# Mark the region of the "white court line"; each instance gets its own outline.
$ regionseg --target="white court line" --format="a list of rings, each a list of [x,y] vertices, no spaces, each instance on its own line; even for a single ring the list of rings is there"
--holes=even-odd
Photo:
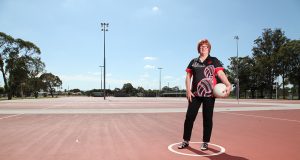
[[[218,112],[221,113],[229,114],[241,116],[255,117],[260,118],[271,119],[278,120],[287,121],[300,123],[300,121],[298,120],[294,120],[281,118],[277,118],[264,116],[251,115],[236,113],[222,112]]]
[[[11,115],[3,117],[0,118],[0,120],[9,118],[16,117],[26,114],[27,113],[19,113],[17,114]],[[38,109],[41,110],[47,110],[53,108],[64,106],[63,104],[57,104],[59,105],[54,105],[53,107],[49,107]]]
[[[3,114],[9,114],[9,116],[7,116],[0,118],[0,120],[3,119],[20,116],[26,114],[106,114],[127,113],[181,113],[185,113],[187,108],[186,107],[180,108],[143,108],[111,109],[86,109],[82,108],[78,109],[74,109],[56,108],[58,107],[62,107],[69,103],[64,103],[62,104],[57,104],[50,107],[31,109],[0,109],[0,115]],[[260,107],[227,107],[215,108],[215,112],[222,112],[220,113],[239,111],[259,111],[282,110],[296,110],[300,109],[300,106],[296,105],[298,106],[288,104],[288,105],[284,106],[280,106]],[[234,113],[227,113],[229,114],[257,117],[261,118],[265,118],[295,122],[300,123],[300,121],[296,120],[283,119],[270,117],[259,116]],[[203,111],[200,108],[199,112]]]
[[[56,108],[57,107],[64,106],[62,105],[57,105],[55,106],[38,109],[0,109],[0,114],[107,114],[128,113],[181,113],[186,112],[187,108],[129,108],[123,109],[119,108],[109,109],[110,108],[96,109],[97,108],[88,109],[80,108],[76,109]],[[300,109],[300,107],[296,107],[278,106],[274,107],[273,106],[269,107],[227,107],[215,108],[215,112],[224,112],[245,111],[259,111],[290,110],[296,110]],[[198,112],[202,112],[201,108]]]
[[[168,146],[168,150],[174,153],[183,155],[188,156],[194,156],[203,157],[214,156],[219,155],[223,153],[225,153],[225,148],[221,146],[215,144],[209,143],[207,144],[220,148],[220,151],[216,153],[208,154],[190,154],[177,151],[173,149],[174,146],[180,144],[181,142],[178,143],[174,143]],[[188,142],[191,144],[201,144],[204,142]],[[180,150],[183,151],[185,150]]]
[[[16,115],[11,115],[3,117],[0,118],[0,120],[9,118],[14,117],[20,116],[24,114],[14,114]]]

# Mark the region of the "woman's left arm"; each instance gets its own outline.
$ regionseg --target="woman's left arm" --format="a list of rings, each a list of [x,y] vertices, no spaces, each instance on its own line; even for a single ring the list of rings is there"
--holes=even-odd
[[[228,79],[226,75],[223,71],[224,70],[221,70],[217,72],[217,75],[220,79],[226,86],[226,93],[225,97],[228,97],[231,91],[231,84]]]

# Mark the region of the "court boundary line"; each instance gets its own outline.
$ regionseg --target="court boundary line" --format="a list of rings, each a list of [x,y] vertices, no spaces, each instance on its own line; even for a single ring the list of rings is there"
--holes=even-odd
[[[112,109],[104,108],[101,109],[97,108],[86,109],[82,108],[55,108],[57,107],[64,106],[62,105],[55,105],[57,106],[48,107],[37,109],[0,109],[0,115],[3,114],[108,114],[129,113],[177,113],[186,112],[186,108],[116,108]],[[279,107],[279,106],[275,107],[272,106],[268,107],[227,107],[215,108],[215,112],[235,112],[242,111],[240,112],[253,111],[266,111],[285,110],[299,110],[300,106],[298,107],[287,107],[283,106]],[[199,110],[200,113],[203,110]]]
[[[214,146],[221,149],[220,150],[220,151],[216,153],[208,154],[201,154],[203,155],[197,154],[190,154],[177,151],[173,149],[173,146],[180,144],[182,142],[177,142],[179,143],[174,143],[169,145],[168,148],[168,150],[174,153],[186,156],[202,157],[205,157],[215,156],[225,153],[226,149],[223,147],[219,145],[211,143],[207,143],[210,145]],[[198,144],[198,143],[202,144],[204,142],[188,142],[191,144]]]
[[[21,116],[27,114],[25,113],[18,113],[20,114],[15,114],[2,117],[0,117],[0,120],[7,119],[9,118]],[[46,110],[51,109],[56,107],[60,107],[64,105],[60,104],[57,104],[59,105],[55,105],[52,107],[41,108],[38,110]],[[1,111],[1,108],[0,110]],[[1,113],[0,114],[1,116]]]
[[[277,118],[265,116],[252,115],[251,113],[250,115],[248,114],[234,113],[229,112],[231,113],[227,112],[220,112],[218,113],[223,113],[228,114],[242,116],[252,117],[261,118],[267,119],[280,120],[284,121],[295,122],[300,123],[300,121],[298,120],[294,120],[282,118]]]
[[[24,114],[15,114],[13,115],[5,116],[0,118],[0,120],[6,119],[14,117],[17,117],[22,115]]]

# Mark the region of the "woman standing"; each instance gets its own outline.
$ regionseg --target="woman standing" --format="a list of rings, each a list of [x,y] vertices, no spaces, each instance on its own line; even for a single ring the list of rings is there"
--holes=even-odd
[[[186,70],[187,73],[186,78],[186,94],[188,101],[188,107],[184,124],[183,142],[177,148],[182,149],[188,147],[192,132],[194,122],[201,104],[203,104],[202,110],[203,124],[203,143],[200,149],[203,150],[208,150],[208,144],[210,141],[212,131],[213,123],[213,114],[215,99],[213,96],[213,87],[217,84],[216,75],[226,86],[226,93],[225,97],[229,96],[231,89],[231,85],[223,71],[224,69],[220,61],[215,57],[210,57],[211,43],[206,39],[199,41],[197,48],[199,55],[199,57],[192,59],[188,66]],[[190,84],[192,79],[192,85]]]

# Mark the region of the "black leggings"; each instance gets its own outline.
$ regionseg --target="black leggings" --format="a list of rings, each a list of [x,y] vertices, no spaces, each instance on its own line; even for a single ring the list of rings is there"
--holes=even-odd
[[[190,141],[191,136],[194,122],[198,113],[198,111],[202,103],[203,103],[202,111],[203,121],[203,142],[210,142],[211,132],[212,134],[213,120],[213,112],[214,108],[215,98],[207,97],[193,97],[192,100],[192,102],[189,102],[188,109],[187,108],[186,118],[184,124],[184,130],[183,139],[186,141]]]

